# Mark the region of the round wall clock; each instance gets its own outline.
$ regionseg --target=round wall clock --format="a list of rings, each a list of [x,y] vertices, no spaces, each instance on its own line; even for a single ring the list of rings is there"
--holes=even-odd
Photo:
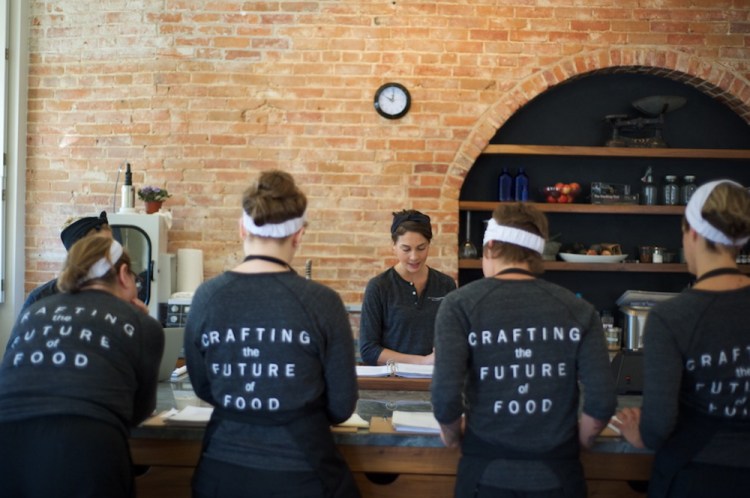
[[[374,106],[377,112],[382,116],[388,119],[397,119],[403,117],[409,110],[411,102],[411,97],[408,91],[403,85],[392,82],[383,84],[375,93],[374,100]]]

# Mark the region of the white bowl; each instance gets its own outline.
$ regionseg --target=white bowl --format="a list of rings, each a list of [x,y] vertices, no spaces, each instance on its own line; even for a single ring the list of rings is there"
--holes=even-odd
[[[627,254],[613,255],[588,255],[568,253],[559,253],[559,255],[565,262],[582,263],[615,263],[620,262],[626,259],[628,255]]]

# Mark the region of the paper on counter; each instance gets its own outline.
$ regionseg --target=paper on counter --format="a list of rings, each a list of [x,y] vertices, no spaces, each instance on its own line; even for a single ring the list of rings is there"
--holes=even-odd
[[[433,434],[440,434],[440,425],[431,412],[417,412],[393,411],[392,418],[392,424],[394,429],[398,432],[413,432]]]
[[[360,417],[356,412],[350,418],[336,426],[343,427],[350,427],[365,428],[369,428],[369,422]]]
[[[391,373],[391,367],[388,365],[375,366],[357,365],[356,368],[356,375],[359,377],[388,377]]]
[[[177,425],[200,426],[206,425],[210,419],[214,407],[193,406],[191,405],[183,408],[177,413],[165,418],[165,423],[171,425]]]
[[[177,368],[171,373],[170,380],[174,381],[183,380],[188,377],[187,376],[187,368],[186,366],[182,366]]]

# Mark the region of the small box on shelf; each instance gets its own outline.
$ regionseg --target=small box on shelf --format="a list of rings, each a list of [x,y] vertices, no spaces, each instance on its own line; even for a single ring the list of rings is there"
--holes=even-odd
[[[639,204],[639,194],[632,194],[630,185],[604,182],[591,182],[591,204]]]

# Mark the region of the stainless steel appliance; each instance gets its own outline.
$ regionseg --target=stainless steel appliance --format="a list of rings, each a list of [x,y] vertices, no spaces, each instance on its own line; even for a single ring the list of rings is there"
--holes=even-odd
[[[621,313],[623,334],[623,350],[617,353],[612,361],[612,371],[616,381],[618,394],[638,394],[642,392],[643,382],[643,353],[645,325],[649,311],[658,303],[674,297],[676,293],[638,291],[627,291],[616,301]]]

